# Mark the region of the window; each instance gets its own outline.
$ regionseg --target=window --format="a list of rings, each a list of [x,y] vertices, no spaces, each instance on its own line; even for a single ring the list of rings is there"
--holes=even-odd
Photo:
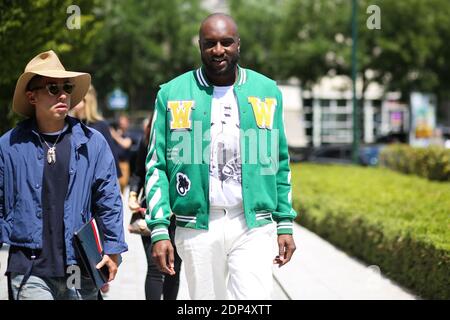
[[[347,100],[345,99],[338,99],[337,102],[337,106],[340,107],[346,107],[347,105]]]
[[[323,107],[329,107],[330,105],[330,100],[328,99],[321,99],[320,102],[320,106]]]
[[[303,99],[303,106],[306,107],[312,107],[312,99],[308,98],[309,99]]]

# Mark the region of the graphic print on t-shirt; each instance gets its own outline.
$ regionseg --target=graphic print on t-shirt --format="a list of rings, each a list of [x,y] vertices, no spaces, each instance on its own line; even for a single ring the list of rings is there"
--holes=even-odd
[[[242,168],[241,163],[241,158],[239,152],[239,138],[232,135],[225,133],[223,129],[226,124],[226,121],[222,121],[225,123],[217,123],[219,124],[212,123],[211,127],[216,125],[222,127],[222,129],[218,134],[212,143],[212,149],[210,171],[210,175],[218,179],[222,182],[226,182],[230,179],[240,184],[241,182],[241,172]],[[240,128],[235,124],[238,129]]]
[[[211,124],[210,162],[209,173],[210,171],[209,195],[210,205],[213,207],[233,207],[242,204],[241,167],[240,134],[240,125],[239,110],[236,98],[234,92],[233,86],[219,87],[215,86],[214,89],[211,107]]]

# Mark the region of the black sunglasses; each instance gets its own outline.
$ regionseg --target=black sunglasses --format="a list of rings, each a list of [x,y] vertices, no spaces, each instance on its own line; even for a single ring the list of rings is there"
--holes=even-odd
[[[32,91],[46,88],[48,92],[51,96],[59,95],[61,91],[63,91],[67,94],[71,94],[73,91],[75,86],[73,83],[67,82],[66,83],[60,84],[53,83],[49,83],[44,86],[36,87],[29,90]]]

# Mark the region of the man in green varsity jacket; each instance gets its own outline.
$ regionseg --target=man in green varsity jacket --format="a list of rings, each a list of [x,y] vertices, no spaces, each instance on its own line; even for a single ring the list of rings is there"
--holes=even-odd
[[[175,215],[177,224],[175,242],[178,252],[184,263],[191,299],[270,299],[272,287],[272,264],[282,266],[290,260],[296,248],[292,234],[292,226],[296,213],[292,208],[288,149],[283,124],[282,96],[274,81],[258,73],[238,66],[240,41],[236,24],[230,16],[218,13],[210,15],[202,22],[199,33],[199,42],[203,66],[198,69],[184,74],[161,86],[156,102],[146,166],[146,198],[148,206],[146,216],[147,223],[152,232],[153,249],[151,254],[163,272],[174,275],[174,255],[168,232],[171,214]],[[277,230],[278,255],[272,252]]]

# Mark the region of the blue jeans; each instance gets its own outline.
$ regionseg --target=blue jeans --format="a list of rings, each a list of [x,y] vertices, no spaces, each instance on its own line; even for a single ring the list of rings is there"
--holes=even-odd
[[[67,283],[67,278],[63,277],[39,277],[31,275],[20,291],[18,299],[21,300],[98,300],[98,289],[94,286],[93,281],[89,278],[81,276],[80,287],[79,289],[69,287]],[[14,299],[16,299],[22,280],[24,276],[16,273],[11,273],[10,277],[11,281],[11,287]]]

